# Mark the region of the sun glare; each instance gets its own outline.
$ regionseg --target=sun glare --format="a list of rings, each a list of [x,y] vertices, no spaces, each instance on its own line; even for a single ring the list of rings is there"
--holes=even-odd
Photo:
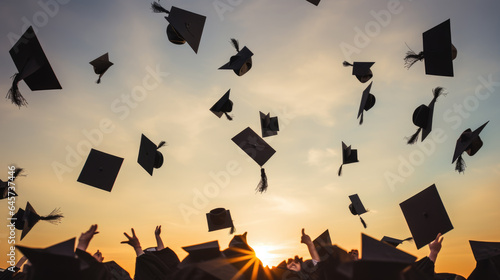
[[[279,255],[275,253],[272,252],[278,249],[274,247],[276,246],[266,245],[251,245],[254,250],[257,257],[258,258],[259,258],[265,268],[266,265],[270,267],[278,265],[281,260]]]

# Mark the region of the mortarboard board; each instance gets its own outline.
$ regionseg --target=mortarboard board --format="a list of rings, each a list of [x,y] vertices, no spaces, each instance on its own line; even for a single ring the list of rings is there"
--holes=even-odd
[[[99,79],[95,82],[99,84],[103,75],[113,64],[113,63],[109,61],[109,57],[107,52],[99,57],[90,62],[89,63],[93,66],[95,74],[99,75]]]
[[[383,242],[385,242],[393,246],[394,247],[396,247],[406,241],[411,241],[414,239],[411,237],[404,239],[398,239],[386,236],[385,236],[380,240]]]
[[[55,224],[59,222],[64,217],[57,208],[52,211],[49,215],[45,216],[40,216],[34,209],[28,201],[25,209],[19,208],[17,212],[13,215],[12,219],[15,223],[15,228],[22,231],[21,236],[21,240],[26,236],[37,223],[41,220],[47,221]]]
[[[201,262],[220,257],[221,255],[220,248],[219,244],[217,240],[208,242],[194,245],[182,247],[188,254],[185,258],[180,265],[181,268],[187,265],[195,263]]]
[[[90,153],[78,178],[77,181],[106,191],[111,192],[113,186],[122,164],[124,158],[121,158],[99,151],[95,149],[91,149]]]
[[[35,248],[30,248],[22,246],[16,246],[29,260],[33,266],[28,273],[28,279],[59,279],[63,280],[70,279],[80,279],[80,262],[78,258],[77,259],[74,252],[75,244],[75,238],[73,238],[68,240],[43,249]]]
[[[345,67],[349,66],[353,66],[352,75],[355,75],[358,80],[362,83],[364,83],[370,80],[373,76],[372,72],[370,68],[376,62],[355,62],[351,64],[344,60],[343,64]]]
[[[400,206],[416,245],[417,249],[419,249],[424,246],[433,241],[439,233],[444,234],[453,229],[453,227],[442,201],[435,184],[434,184],[401,203]]]
[[[28,86],[33,91],[56,89],[62,89],[62,88],[35,34],[33,28],[30,26],[16,43],[10,50],[9,52],[19,72],[14,75],[13,78],[12,86],[7,95],[8,98],[19,107],[28,105],[26,101],[19,91],[18,84],[23,79]]]
[[[470,240],[469,242],[476,262],[476,266],[475,268],[467,279],[474,280],[491,280],[495,279],[496,280],[500,279],[500,242],[494,242],[474,241]]]
[[[321,0],[306,0],[309,2],[315,5],[315,6],[319,6],[318,5],[320,1]]]
[[[433,117],[434,105],[440,95],[444,94],[444,89],[441,87],[437,87],[433,89],[433,98],[427,107],[423,104],[416,108],[413,114],[412,120],[415,125],[419,127],[416,132],[408,139],[407,144],[413,144],[417,142],[420,131],[422,131],[422,137],[421,141],[425,141],[424,140],[432,130],[432,121]]]
[[[357,150],[355,149],[351,149],[351,146],[347,146],[343,141],[342,143],[342,163],[338,171],[338,176],[341,176],[342,171],[342,167],[344,164],[348,164],[352,163],[359,162],[357,156]]]
[[[374,95],[370,93],[372,82],[368,85],[368,86],[363,92],[357,118],[361,118],[359,124],[361,125],[363,122],[363,111],[367,111],[371,109],[374,105],[376,101],[376,99]]]
[[[166,142],[162,140],[158,146],[150,140],[142,133],[138,158],[138,162],[152,177],[153,173],[153,169],[157,169],[161,167],[163,163],[164,159],[162,154],[157,150],[166,144]]]
[[[276,135],[279,130],[278,117],[270,117],[270,113],[267,114],[267,115],[259,111],[260,115],[260,120],[262,133],[262,137],[266,137]]]
[[[313,244],[317,251],[319,256],[322,261],[327,259],[331,255],[335,253],[335,248],[339,248],[337,247],[333,247],[333,246],[329,232],[328,228],[320,235],[317,238],[313,240]]]
[[[206,213],[207,222],[208,224],[208,230],[209,232],[218,230],[226,228],[231,228],[230,234],[233,234],[235,230],[233,222],[231,216],[230,211],[223,208],[214,208],[216,209],[212,209],[209,213]]]
[[[132,280],[129,273],[118,264],[114,261],[110,261],[106,262],[102,262],[108,272],[111,274],[114,280]]]
[[[249,127],[248,127],[242,131],[231,139],[236,144],[248,155],[261,167],[261,180],[257,188],[258,191],[262,193],[267,190],[267,177],[264,169],[262,166],[273,156],[276,151],[260,137]]]
[[[351,201],[351,205],[350,203],[349,208],[352,214],[354,215],[358,215],[365,229],[367,226],[364,220],[362,219],[361,214],[363,214],[367,212],[367,211],[363,205],[357,193],[353,195],[350,195],[349,198]]]
[[[456,57],[456,49],[451,42],[451,37],[450,18],[442,23],[428,30],[423,33],[423,51],[417,54],[411,50],[407,52],[405,59],[405,67],[409,69],[416,61],[424,60],[426,74],[430,75],[447,76],[454,77],[452,60]]]
[[[157,2],[152,2],[152,8],[153,12],[160,13],[167,13],[168,15],[165,19],[170,23],[167,29],[167,34],[169,41],[175,44],[184,44],[186,41],[191,47],[195,53],[197,53],[206,19],[206,17],[201,15],[172,6],[169,12]]]
[[[237,52],[237,54],[231,57],[229,62],[220,67],[219,69],[232,69],[236,75],[241,76],[250,70],[252,66],[252,58],[253,54],[246,46],[240,50],[238,41],[232,37],[231,42]]]
[[[362,260],[378,261],[399,262],[409,264],[413,263],[417,259],[416,257],[396,248],[393,246],[384,242],[375,239],[364,234],[362,234]]]
[[[230,88],[210,109],[214,114],[220,118],[223,114],[225,114],[228,120],[232,120],[232,118],[228,113],[232,111],[233,106],[233,102],[229,99],[230,92]]]
[[[465,152],[470,156],[472,156],[482,147],[483,143],[479,135],[480,133],[488,123],[488,121],[477,129],[473,131],[469,128],[464,131],[457,140],[453,157],[452,163],[456,161],[456,165],[455,170],[460,172],[464,172],[465,168],[465,163],[462,157],[462,153]]]

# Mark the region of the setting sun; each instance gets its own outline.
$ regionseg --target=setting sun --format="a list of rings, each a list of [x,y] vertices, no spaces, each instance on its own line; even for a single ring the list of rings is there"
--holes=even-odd
[[[256,254],[257,258],[259,258],[262,263],[264,267],[266,266],[273,267],[271,266],[276,266],[281,260],[281,259],[278,253],[272,253],[277,250],[276,246],[261,244],[257,244],[259,245],[251,245],[254,250]]]

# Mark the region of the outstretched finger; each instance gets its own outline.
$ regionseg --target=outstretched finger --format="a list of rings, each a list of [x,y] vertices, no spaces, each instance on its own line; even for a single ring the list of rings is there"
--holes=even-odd
[[[302,228],[302,235],[305,235],[305,230],[306,229]]]
[[[131,230],[134,238],[135,236],[136,238],[136,235],[134,229],[135,228],[131,228]]]
[[[131,237],[125,232],[124,233],[124,234],[130,241]]]

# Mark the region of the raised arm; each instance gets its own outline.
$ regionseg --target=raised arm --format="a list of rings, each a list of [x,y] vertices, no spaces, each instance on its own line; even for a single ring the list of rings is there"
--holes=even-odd
[[[157,226],[155,230],[155,236],[157,244],[157,251],[163,250],[165,248],[160,235],[161,233],[161,225],[159,226]]]
[[[143,250],[133,228],[131,229],[132,233],[132,237],[130,236],[125,232],[124,233],[128,240],[126,241],[122,241],[121,244],[128,244],[134,248],[137,257],[143,254],[144,254]]]
[[[308,249],[312,259],[317,262],[321,261],[318,253],[309,235],[305,234],[305,229],[303,228],[302,230],[301,243],[303,243],[307,245]]]
[[[428,256],[430,260],[432,260],[435,264],[438,254],[442,247],[442,242],[444,238],[441,233],[439,233],[434,241],[433,241],[428,245],[430,250],[429,256]]]
[[[89,229],[89,230],[81,234],[78,241],[77,249],[79,249],[83,251],[86,251],[87,248],[94,235],[99,233],[97,230],[97,224],[93,224]]]

